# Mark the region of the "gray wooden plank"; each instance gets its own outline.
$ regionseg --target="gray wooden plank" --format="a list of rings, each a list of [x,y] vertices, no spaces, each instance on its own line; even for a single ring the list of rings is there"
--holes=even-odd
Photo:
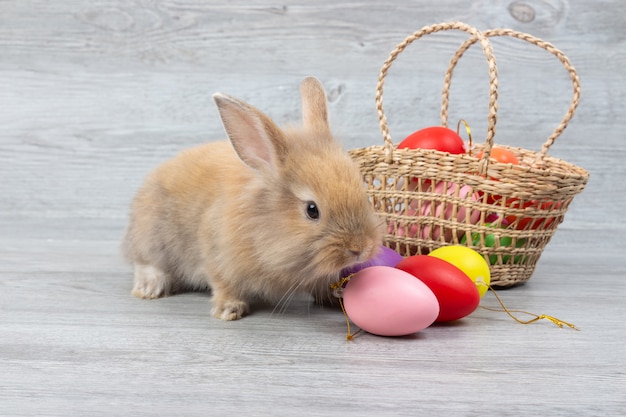
[[[525,326],[515,323],[504,314],[480,309],[457,323],[431,327],[410,338],[385,338],[364,334],[349,342],[344,339],[346,329],[342,314],[337,309],[316,307],[306,299],[297,300],[279,314],[271,306],[257,305],[251,317],[228,324],[209,317],[210,301],[204,293],[185,294],[154,301],[137,300],[130,295],[131,271],[119,258],[117,237],[124,225],[118,221],[77,221],[40,221],[3,222],[0,256],[3,260],[0,278],[0,368],[3,376],[0,393],[0,415],[217,415],[239,412],[255,415],[292,415],[302,410],[311,415],[412,415],[416,412],[495,415],[618,415],[624,408],[623,390],[626,386],[622,345],[626,264],[617,251],[588,250],[586,259],[560,248],[561,244],[545,252],[533,279],[524,286],[499,292],[509,307],[553,315],[576,324],[582,330],[559,329],[547,321]],[[481,304],[496,307],[496,301],[490,294]],[[573,246],[583,251],[584,241]],[[13,233],[24,229],[21,237]]]

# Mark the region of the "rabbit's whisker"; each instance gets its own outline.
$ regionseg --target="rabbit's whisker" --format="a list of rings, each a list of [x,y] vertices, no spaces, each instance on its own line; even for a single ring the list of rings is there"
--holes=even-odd
[[[272,312],[272,316],[275,312],[276,313],[283,315],[291,303],[294,297],[302,285],[302,281],[296,281],[291,285],[276,304],[276,305]]]

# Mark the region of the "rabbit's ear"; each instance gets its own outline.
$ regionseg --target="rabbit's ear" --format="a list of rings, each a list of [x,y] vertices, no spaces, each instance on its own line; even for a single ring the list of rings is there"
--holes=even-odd
[[[328,118],[327,99],[325,91],[322,85],[318,79],[314,77],[307,77],[302,82],[300,88],[302,100],[302,111],[304,128],[312,132],[323,134],[330,137],[330,130]]]
[[[270,118],[255,108],[244,102],[229,96],[217,92],[212,96],[218,108],[221,119],[228,137],[240,159],[247,165],[254,169],[262,171],[275,171],[279,164],[284,161],[287,150],[287,143],[284,133]]]

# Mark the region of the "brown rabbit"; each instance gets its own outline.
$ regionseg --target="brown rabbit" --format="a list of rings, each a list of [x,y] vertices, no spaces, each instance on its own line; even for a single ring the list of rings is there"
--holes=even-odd
[[[367,260],[375,255],[382,240],[381,224],[368,203],[359,171],[331,134],[327,117],[326,93],[317,78],[307,77],[301,85],[304,128],[281,130],[270,118],[246,103],[219,93],[213,96],[230,142],[209,143],[183,152],[160,166],[149,175],[134,200],[124,245],[127,258],[134,264],[134,296],[151,299],[169,295],[179,288],[212,288],[212,315],[223,320],[237,320],[248,312],[250,301],[258,299],[279,303],[301,292],[308,292],[319,300],[330,295],[329,284],[337,279],[342,268]]]

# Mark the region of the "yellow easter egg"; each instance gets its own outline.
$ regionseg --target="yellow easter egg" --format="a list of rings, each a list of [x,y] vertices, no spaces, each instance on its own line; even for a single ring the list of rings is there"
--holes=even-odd
[[[487,292],[490,281],[490,272],[489,265],[482,255],[475,251],[467,247],[458,245],[452,245],[439,248],[430,252],[429,256],[433,256],[446,261],[452,264],[464,272],[476,285],[481,298]]]

